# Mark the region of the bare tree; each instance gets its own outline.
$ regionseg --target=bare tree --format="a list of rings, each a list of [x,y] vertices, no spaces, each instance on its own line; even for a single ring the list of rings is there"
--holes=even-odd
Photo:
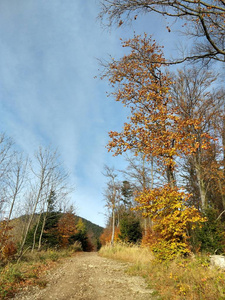
[[[8,197],[11,201],[10,205],[10,209],[8,217],[8,220],[10,220],[12,215],[16,200],[22,191],[27,178],[27,164],[28,160],[26,157],[25,160],[22,154],[15,153],[14,156],[14,160],[11,167],[9,172],[7,174],[7,183]]]
[[[49,148],[43,149],[41,146],[35,156],[36,160],[35,161],[36,165],[35,166],[36,168],[32,167],[32,171],[34,175],[35,178],[34,183],[36,188],[34,189],[36,190],[34,204],[24,236],[23,241],[20,248],[19,257],[22,255],[28,233],[36,211],[37,207],[40,202],[42,198],[43,193],[54,171],[57,167],[58,162],[57,161],[58,156],[57,151],[53,151]]]
[[[0,134],[0,216],[4,217],[3,208],[4,205],[7,201],[7,177],[9,173],[12,161],[13,154],[13,150],[12,149],[13,143],[11,139],[9,138],[4,134]]]
[[[128,20],[136,19],[140,13],[157,13],[166,18],[183,21],[183,28],[186,28],[185,34],[195,39],[194,47],[192,53],[176,60],[175,63],[179,63],[189,60],[197,60],[201,59],[210,60],[225,61],[225,4],[224,0],[208,0],[204,1],[198,0],[180,0],[176,1],[160,0],[155,0],[151,1],[147,0],[103,0],[101,3],[101,12],[99,16],[102,19],[107,18],[109,26],[116,22],[119,26]],[[167,26],[168,31],[171,32],[171,27]]]
[[[142,191],[147,188],[151,188],[152,190],[154,183],[154,178],[156,175],[156,171],[154,167],[154,158],[152,157],[150,161],[146,159],[146,158],[141,152],[139,156],[126,156],[126,160],[128,163],[128,167],[124,170],[120,170],[120,172],[124,174],[126,179],[132,182],[134,189],[138,191]]]
[[[207,170],[204,163],[205,159],[206,161],[205,152],[202,146],[204,142],[204,134],[206,133],[215,137],[215,132],[217,124],[223,113],[223,105],[225,93],[222,89],[212,90],[212,85],[216,80],[216,76],[211,72],[207,72],[203,69],[191,68],[193,69],[179,71],[171,90],[174,106],[178,107],[177,111],[183,119],[199,119],[201,123],[197,126],[191,125],[186,129],[195,135],[199,146],[192,155],[184,158],[186,166],[186,170],[189,174],[189,180],[191,180],[190,186],[193,190],[189,192],[193,192],[197,183],[198,190],[198,194],[200,198],[201,208],[204,209],[207,207],[207,187],[210,179],[208,175],[207,183],[205,174],[209,172],[212,161],[211,162],[207,156]],[[195,180],[193,177],[194,174]]]
[[[59,163],[52,173],[50,177],[49,176],[49,181],[46,187],[45,193],[43,199],[43,219],[38,245],[38,251],[41,249],[42,239],[43,234],[47,219],[48,219],[49,212],[53,209],[53,206],[55,206],[66,200],[69,194],[72,192],[73,188],[68,185],[68,180],[69,174],[65,172],[60,163]],[[72,211],[72,206],[71,209]]]
[[[114,168],[111,168],[107,166],[105,166],[104,169],[104,173],[103,173],[106,178],[108,178],[107,187],[105,191],[104,195],[106,202],[106,207],[110,210],[112,217],[112,228],[111,243],[112,247],[114,245],[115,231],[116,210],[117,205],[120,200],[119,193],[120,189],[119,184],[116,180],[117,174],[116,176]]]
[[[127,180],[131,181],[135,191],[144,191],[147,189],[153,189],[154,185],[157,184],[158,180],[157,176],[158,176],[156,168],[154,164],[154,159],[152,156],[149,162],[146,158],[141,152],[139,156],[132,157],[127,156],[126,159],[128,163],[128,167],[124,170],[120,170],[125,176]],[[147,232],[148,224],[151,228],[152,225],[152,221],[150,219],[144,218],[144,230],[146,234]]]

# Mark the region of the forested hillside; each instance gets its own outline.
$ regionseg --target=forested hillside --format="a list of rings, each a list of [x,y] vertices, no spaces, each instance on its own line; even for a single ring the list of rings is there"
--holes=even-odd
[[[98,225],[95,224],[85,219],[75,215],[74,222],[74,227],[76,227],[75,233],[76,235],[78,231],[82,233],[76,236],[75,240],[82,241],[84,238],[90,240],[93,250],[96,250],[99,246],[99,239],[104,229]],[[58,241],[58,235],[61,234],[57,231],[55,234],[54,229],[58,221],[65,216],[68,218],[68,214],[64,213],[55,213],[50,215],[48,219],[50,219],[46,223],[43,235],[43,243],[46,247],[47,240],[51,241],[49,246],[59,246]],[[23,237],[24,231],[26,227],[27,221],[31,217],[28,215],[23,215],[18,218],[11,220],[9,225],[13,228],[12,231],[12,240],[16,243],[14,244],[19,244]],[[27,239],[25,244],[32,246],[34,234],[37,225],[41,216],[39,214],[35,214],[31,226],[31,230],[29,231]],[[40,233],[40,226],[37,230],[36,234]],[[67,224],[67,226],[72,226],[72,224]],[[74,234],[71,230],[71,236]],[[48,230],[51,234],[47,233]],[[48,239],[46,238],[48,234]],[[70,244],[73,242],[71,240]],[[56,241],[53,240],[56,239]]]

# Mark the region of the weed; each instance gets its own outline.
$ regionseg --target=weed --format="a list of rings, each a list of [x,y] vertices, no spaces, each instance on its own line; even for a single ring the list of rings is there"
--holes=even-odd
[[[37,285],[43,288],[47,286],[47,281],[43,277],[44,272],[48,269],[57,261],[62,257],[69,256],[71,252],[67,250],[59,251],[53,250],[27,252],[22,258],[19,264],[15,264],[11,263],[5,266],[0,267],[0,299],[7,299],[13,296],[20,286],[24,287],[28,285]]]
[[[0,276],[0,299],[4,299],[9,296],[11,296],[14,294],[16,285],[22,281],[23,281],[23,276],[17,266],[13,266],[12,264],[8,264],[6,267],[1,269]]]

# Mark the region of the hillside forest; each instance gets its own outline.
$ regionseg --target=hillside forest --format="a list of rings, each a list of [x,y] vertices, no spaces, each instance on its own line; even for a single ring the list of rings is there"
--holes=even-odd
[[[49,147],[46,148],[40,147],[34,155],[33,160],[24,156],[18,151],[16,146],[11,139],[4,134],[0,135],[0,182],[1,186],[0,209],[0,264],[4,266],[10,261],[15,259],[19,261],[27,251],[30,252],[52,249],[58,250],[73,247],[78,250],[89,251],[99,248],[99,237],[102,232],[101,227],[77,216],[76,211],[70,203],[69,195],[73,189],[69,182],[69,175],[65,171],[57,151],[53,150]]]

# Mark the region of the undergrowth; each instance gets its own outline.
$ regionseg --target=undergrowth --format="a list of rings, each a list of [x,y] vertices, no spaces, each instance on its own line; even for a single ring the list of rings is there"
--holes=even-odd
[[[149,286],[161,296],[161,299],[169,300],[173,299],[174,300],[186,299],[191,300],[200,300],[225,299],[225,271],[217,268],[211,268],[209,264],[209,257],[205,255],[199,255],[194,257],[182,258],[177,258],[172,261],[167,261],[163,263],[156,260],[148,249],[139,247],[122,244],[117,244],[113,247],[109,246],[105,246],[101,248],[100,253],[101,256],[132,262],[132,266],[127,271],[132,275],[136,275],[143,276],[146,280]]]
[[[50,250],[37,252],[37,251],[26,253],[22,258],[19,263],[11,262],[4,266],[0,268],[0,299],[8,299],[13,297],[16,292],[20,289],[30,285],[37,285],[42,288],[46,287],[47,281],[43,277],[46,271],[53,267],[60,258],[67,257],[71,255],[75,252],[74,249],[67,249],[58,251],[54,250]]]

